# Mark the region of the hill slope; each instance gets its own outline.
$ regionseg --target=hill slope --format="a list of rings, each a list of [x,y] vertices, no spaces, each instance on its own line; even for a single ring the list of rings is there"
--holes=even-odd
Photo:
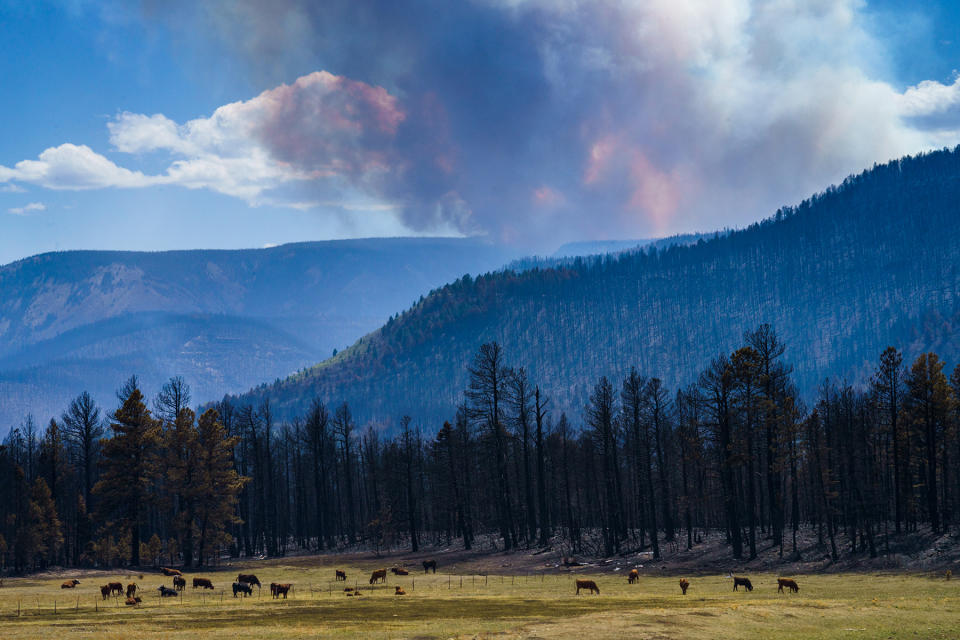
[[[73,395],[87,388],[99,401],[112,407],[114,390],[132,373],[140,374],[147,392],[153,394],[168,376],[182,374],[193,387],[195,401],[210,400],[292,372],[309,365],[352,342],[431,289],[465,274],[493,270],[517,255],[508,250],[471,239],[397,238],[301,243],[260,250],[140,252],[74,251],[39,255],[0,267],[0,433],[32,411],[40,420],[59,413]]]
[[[909,354],[935,344],[952,367],[960,353],[956,336],[960,279],[960,147],[878,166],[749,228],[686,247],[674,246],[662,251],[628,252],[604,260],[576,261],[564,267],[462,279],[439,290],[335,358],[280,383],[263,385],[237,400],[255,403],[268,396],[276,413],[287,416],[303,410],[315,395],[333,402],[347,400],[360,420],[392,421],[404,413],[433,423],[451,415],[467,382],[466,367],[482,341],[499,340],[510,363],[525,367],[553,398],[555,410],[567,410],[579,417],[591,386],[600,375],[621,376],[632,365],[674,387],[692,382],[713,356],[740,346],[742,333],[768,321],[788,344],[787,359],[795,365],[795,380],[808,393],[827,375],[862,380],[872,369],[881,349],[892,343],[906,348]]]

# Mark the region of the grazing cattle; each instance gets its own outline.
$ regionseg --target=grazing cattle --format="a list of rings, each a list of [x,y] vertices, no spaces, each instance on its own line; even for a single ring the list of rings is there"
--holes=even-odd
[[[576,594],[579,595],[581,589],[586,589],[593,593],[599,594],[600,591],[594,580],[578,579],[576,581]]]
[[[178,570],[170,568],[162,567],[161,572],[166,576],[182,576],[182,572]]]
[[[353,587],[345,587],[344,590],[344,592],[351,592],[355,590]]]
[[[173,589],[168,588],[164,586],[160,586],[156,589],[160,592],[160,597],[176,597],[179,595],[177,591]]]
[[[125,605],[130,606],[134,606],[138,605],[142,601],[140,597],[136,596],[126,597]]]
[[[687,590],[689,586],[689,581],[684,578],[681,578],[679,582],[680,587],[683,595],[686,595]]]
[[[748,591],[752,591],[753,587],[751,582],[749,578],[741,577],[733,577],[734,582],[733,587],[733,591],[738,591],[738,586],[744,586]]]
[[[128,599],[133,597],[136,593],[138,586],[134,583],[128,583],[126,590],[126,596]]]
[[[789,579],[778,578],[778,593],[784,592],[784,587],[787,587],[791,592],[796,593],[800,590],[795,580]]]
[[[173,576],[173,585],[176,590],[181,590],[185,589],[186,584],[186,580],[181,576]]]
[[[259,588],[262,586],[258,578],[253,574],[239,574],[237,578],[237,582],[246,583],[249,585],[255,585]]]
[[[386,569],[378,569],[373,572],[370,579],[369,584],[374,584],[379,581],[385,583],[386,581],[386,576],[387,572]]]
[[[61,589],[70,589],[75,588],[76,585],[80,584],[81,581],[74,579],[63,582],[61,585]]]
[[[396,586],[395,589],[395,595],[406,595],[406,593],[400,586]]]
[[[345,571],[337,570],[335,572],[335,580],[338,581],[346,581],[347,577]]]
[[[638,582],[639,576],[638,570],[632,569],[628,576],[628,583],[631,584]]]
[[[281,594],[286,599],[289,591],[292,586],[291,584],[274,584],[273,598],[278,598]]]
[[[246,596],[252,595],[252,588],[248,583],[244,582],[234,582],[232,585],[233,595],[236,599],[238,593],[242,593]]]
[[[115,592],[117,596],[123,595],[124,591],[124,585],[120,582],[112,582],[107,584],[109,585],[111,592],[111,596]]]
[[[206,589],[214,589],[214,587],[209,579],[203,578],[193,578],[192,586],[194,589],[200,587]]]
[[[105,600],[109,597],[111,593],[111,589],[110,585],[104,585],[100,587],[101,595],[102,593],[102,598]]]
[[[409,573],[406,569],[399,567],[393,567],[389,570],[395,575],[399,575],[404,576],[409,575]]]
[[[437,567],[436,560],[424,560],[422,563],[425,573],[428,573],[432,568],[433,573],[436,573]]]

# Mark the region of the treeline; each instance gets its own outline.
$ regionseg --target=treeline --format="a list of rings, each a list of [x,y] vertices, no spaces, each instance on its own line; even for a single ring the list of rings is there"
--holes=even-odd
[[[631,368],[620,379],[597,379],[578,417],[558,411],[523,367],[514,367],[498,343],[483,344],[474,356],[460,406],[443,425],[427,425],[403,415],[397,433],[388,436],[374,425],[359,426],[346,402],[330,407],[317,398],[303,416],[278,423],[267,400],[254,407],[223,401],[195,418],[186,384],[173,377],[148,407],[133,377],[118,394],[118,407],[105,422],[85,393],[41,432],[30,422],[10,433],[0,450],[1,555],[6,565],[20,572],[49,565],[202,564],[223,554],[279,556],[294,550],[336,550],[351,545],[418,549],[423,542],[475,546],[478,535],[492,536],[500,549],[558,546],[567,552],[603,555],[649,549],[658,558],[665,544],[695,548],[709,531],[724,532],[733,558],[752,558],[771,544],[783,556],[796,557],[800,530],[814,531],[820,546],[836,560],[843,554],[883,555],[905,533],[921,529],[942,532],[960,523],[960,366],[948,376],[937,354],[925,353],[908,366],[894,347],[881,353],[871,378],[858,386],[826,380],[810,408],[799,399],[783,343],[768,324],[744,335],[741,349],[714,358],[695,383],[675,391]]]

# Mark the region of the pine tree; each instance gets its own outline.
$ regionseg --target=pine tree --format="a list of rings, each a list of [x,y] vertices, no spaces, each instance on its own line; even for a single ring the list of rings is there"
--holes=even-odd
[[[940,519],[938,481],[938,465],[941,442],[946,431],[950,407],[950,394],[946,377],[943,372],[943,363],[935,353],[927,353],[919,356],[912,366],[906,381],[908,391],[905,400],[905,408],[906,414],[924,446],[924,452],[920,455],[926,498],[927,516],[934,532],[940,531]]]
[[[201,415],[197,425],[196,485],[194,505],[198,530],[198,564],[203,565],[209,548],[215,541],[223,538],[229,524],[239,522],[235,512],[239,493],[250,478],[240,477],[234,468],[232,457],[238,438],[229,436],[219,419],[219,413],[214,409],[209,409]]]
[[[189,567],[193,566],[194,546],[195,503],[203,489],[198,481],[199,434],[195,422],[195,413],[187,408],[181,408],[173,421],[163,433],[165,449],[164,461],[166,468],[164,480],[172,505],[174,529],[181,534],[181,548],[183,552],[184,566]]]
[[[42,568],[48,564],[55,562],[63,543],[62,528],[49,487],[43,478],[38,477],[31,487],[28,525],[34,540],[33,551]]]
[[[157,472],[157,452],[162,441],[160,425],[147,408],[142,394],[135,384],[128,384],[121,393],[128,391],[121,406],[114,414],[110,425],[111,437],[105,441],[102,448],[101,477],[94,487],[93,493],[100,499],[97,511],[100,521],[106,524],[113,522],[130,532],[130,562],[136,566],[140,564],[141,528],[150,496],[149,492]]]

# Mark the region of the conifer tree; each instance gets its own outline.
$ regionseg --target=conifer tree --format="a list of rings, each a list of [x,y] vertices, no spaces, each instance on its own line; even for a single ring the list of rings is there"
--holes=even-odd
[[[101,522],[118,524],[130,533],[130,561],[135,566],[140,564],[141,525],[145,516],[151,484],[158,471],[156,453],[162,440],[159,422],[152,417],[144,402],[143,396],[136,384],[128,384],[120,394],[126,393],[122,405],[114,414],[110,425],[111,437],[105,441],[102,448],[101,477],[94,487],[94,493],[98,496],[100,503],[97,510]]]
[[[187,408],[180,408],[174,420],[163,434],[165,449],[164,461],[166,468],[164,479],[170,498],[174,501],[173,508],[175,530],[181,534],[181,546],[185,567],[193,566],[194,540],[195,502],[203,489],[198,481],[199,434],[195,422],[195,413]]]
[[[938,466],[941,441],[947,430],[947,423],[950,407],[950,395],[946,377],[943,372],[943,363],[935,353],[926,353],[919,356],[912,366],[906,380],[908,392],[905,401],[905,410],[911,424],[923,444],[923,451],[920,455],[926,501],[927,515],[934,533],[940,530],[940,521],[938,479]]]
[[[56,561],[64,540],[61,525],[49,487],[43,478],[37,477],[31,488],[28,527],[33,538],[33,551],[42,568]]]
[[[239,476],[233,466],[232,453],[239,439],[229,436],[215,409],[209,409],[201,415],[197,425],[197,473],[194,505],[198,530],[198,564],[203,565],[210,545],[223,538],[229,524],[239,523],[235,512],[238,496],[249,478]]]

